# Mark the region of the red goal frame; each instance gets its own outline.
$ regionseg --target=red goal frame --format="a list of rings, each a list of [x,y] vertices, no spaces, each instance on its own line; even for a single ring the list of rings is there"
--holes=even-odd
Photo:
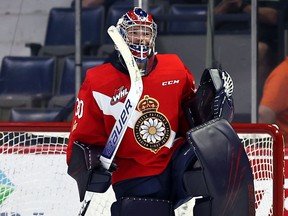
[[[231,124],[237,133],[245,133],[266,134],[270,134],[273,139],[273,155],[277,155],[277,157],[273,157],[273,216],[283,216],[284,214],[284,158],[284,146],[283,137],[277,126],[272,124],[261,124],[240,123],[236,124]],[[27,131],[42,132],[70,132],[71,123],[67,122],[0,122],[0,132],[10,131],[21,132]]]
[[[273,214],[275,216],[284,216],[284,178],[285,173],[284,168],[284,154],[285,150],[284,145],[283,136],[279,129],[276,125],[272,124],[259,124],[240,123],[236,124],[231,124],[237,133],[245,133],[250,132],[257,134],[264,134],[262,133],[270,134],[273,138],[273,156],[276,155],[278,156],[274,157],[273,158]]]

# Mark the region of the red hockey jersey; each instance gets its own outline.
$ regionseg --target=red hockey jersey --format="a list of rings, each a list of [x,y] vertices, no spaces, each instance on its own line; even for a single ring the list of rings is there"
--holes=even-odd
[[[176,148],[184,142],[184,138],[176,138],[176,134],[180,134],[185,135],[188,129],[187,123],[182,108],[182,104],[189,97],[193,97],[196,90],[194,77],[177,56],[173,54],[156,54],[158,63],[152,72],[147,77],[142,77],[143,81],[143,92],[141,98],[133,115],[129,121],[127,129],[120,146],[116,154],[115,161],[119,168],[112,175],[112,183],[136,177],[155,175],[161,173],[165,168],[169,162],[172,155]],[[67,163],[69,163],[73,143],[77,140],[83,143],[104,146],[113,127],[115,122],[123,108],[123,104],[130,88],[130,80],[129,75],[121,72],[109,63],[107,63],[88,70],[84,81],[80,89],[75,107],[67,153]]]

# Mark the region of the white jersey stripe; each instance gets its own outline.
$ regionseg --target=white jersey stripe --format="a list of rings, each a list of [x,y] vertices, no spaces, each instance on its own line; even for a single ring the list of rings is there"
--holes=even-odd
[[[123,103],[121,102],[119,102],[115,104],[112,106],[110,105],[111,97],[95,91],[92,91],[93,96],[100,109],[103,111],[103,114],[113,116],[115,120],[119,118],[120,112],[121,112],[123,107]],[[131,117],[128,122],[128,127],[132,129],[133,129],[134,125],[137,120],[141,115],[141,112],[140,112],[136,110],[135,111]],[[173,130],[171,130],[171,134],[169,139],[167,143],[164,145],[169,148],[170,148],[173,146],[173,142],[175,138],[176,134]]]

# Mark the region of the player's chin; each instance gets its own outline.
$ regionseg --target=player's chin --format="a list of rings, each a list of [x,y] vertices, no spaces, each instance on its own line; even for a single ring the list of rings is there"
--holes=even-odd
[[[144,70],[146,65],[144,62],[137,62],[137,65],[140,70]]]

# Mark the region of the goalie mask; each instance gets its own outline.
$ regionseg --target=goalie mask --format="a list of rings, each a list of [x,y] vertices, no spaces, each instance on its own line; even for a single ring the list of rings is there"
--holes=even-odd
[[[152,67],[154,59],[155,49],[155,41],[157,34],[157,24],[153,20],[152,16],[140,8],[136,7],[133,10],[129,11],[125,14],[119,19],[117,24],[117,28],[127,44],[141,72],[141,76],[145,76],[151,72]],[[125,64],[122,58],[120,52],[119,54],[120,61],[125,67]]]

